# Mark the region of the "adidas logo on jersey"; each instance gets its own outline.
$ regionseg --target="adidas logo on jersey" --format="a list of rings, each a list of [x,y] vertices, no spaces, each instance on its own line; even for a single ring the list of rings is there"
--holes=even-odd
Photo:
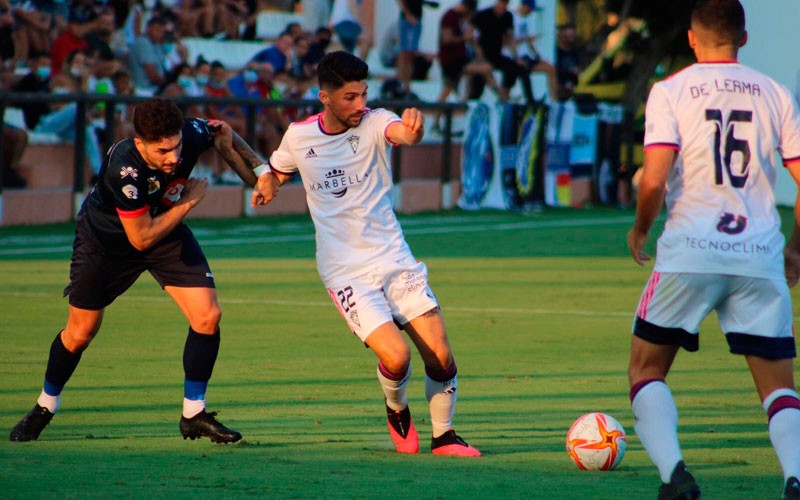
[[[314,158],[318,157],[313,148],[310,148],[307,152],[305,156],[305,159]]]

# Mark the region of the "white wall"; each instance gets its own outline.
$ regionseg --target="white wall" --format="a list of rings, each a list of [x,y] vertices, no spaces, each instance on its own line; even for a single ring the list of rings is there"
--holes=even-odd
[[[741,0],[745,10],[749,41],[740,51],[739,61],[768,75],[791,90],[795,89],[797,75],[800,68],[800,2],[796,0]],[[780,168],[776,184],[776,197],[779,204],[793,206],[798,188],[785,169]]]

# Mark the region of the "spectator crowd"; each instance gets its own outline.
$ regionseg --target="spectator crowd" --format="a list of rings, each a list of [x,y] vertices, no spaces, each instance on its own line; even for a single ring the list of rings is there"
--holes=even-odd
[[[332,46],[353,52],[366,60],[372,46],[376,0],[0,0],[0,80],[4,91],[58,94],[89,93],[148,96],[257,97],[264,100],[317,99],[316,64]],[[464,97],[478,98],[487,84],[501,102],[509,99],[512,87],[521,80],[525,101],[534,102],[529,75],[537,71],[547,75],[549,97],[565,99],[576,75],[571,52],[559,45],[566,66],[544,60],[535,47],[535,0],[520,0],[514,13],[505,0],[479,10],[477,0],[462,0],[444,13],[438,23],[426,21],[424,11],[435,3],[422,0],[396,0],[400,17],[382,38],[379,50],[381,63],[396,70],[396,78],[382,88],[381,98],[417,98],[411,91],[411,80],[425,79],[434,59],[439,59],[442,77],[439,102],[445,102],[455,92]],[[25,130],[3,123],[3,187],[23,187],[26,181],[15,172],[30,132],[53,135],[68,143],[75,140],[76,103],[21,103]],[[315,110],[287,106],[251,108],[210,103],[189,106],[185,111],[192,116],[227,120],[238,134],[246,136],[248,120],[254,120],[254,148],[266,158],[277,146],[289,123],[301,119]],[[263,10],[303,11],[303,22],[290,22],[275,39],[264,40],[264,48],[242,67],[230,67],[224,57],[209,60],[201,56],[191,60],[183,39],[200,37],[212,40],[257,40],[256,19]],[[101,103],[88,109],[85,147],[87,162],[95,174],[102,163],[102,147],[131,135],[130,105],[117,105],[113,133],[105,130],[105,106]],[[197,172],[215,182],[239,182],[218,158],[203,158]],[[418,45],[423,29],[438,30],[438,54],[424,54]],[[466,75],[469,86],[459,93],[459,82]]]

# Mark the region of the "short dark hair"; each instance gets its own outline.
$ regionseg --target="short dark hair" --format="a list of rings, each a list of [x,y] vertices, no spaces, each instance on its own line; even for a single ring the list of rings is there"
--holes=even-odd
[[[745,31],[745,12],[739,0],[698,0],[692,11],[691,18],[692,26],[696,24],[712,32],[717,38],[717,43],[730,43],[738,46],[743,39]]]
[[[133,115],[133,123],[136,136],[146,142],[157,142],[165,138],[176,136],[180,133],[184,123],[184,117],[182,111],[173,101],[162,98],[150,98],[136,106]]]
[[[356,56],[346,51],[335,51],[327,54],[322,58],[318,66],[318,79],[320,88],[335,90],[350,82],[357,82],[365,80],[369,77],[369,67],[365,62]]]
[[[468,8],[471,12],[473,12],[477,10],[478,1],[476,0],[461,0],[461,4]]]

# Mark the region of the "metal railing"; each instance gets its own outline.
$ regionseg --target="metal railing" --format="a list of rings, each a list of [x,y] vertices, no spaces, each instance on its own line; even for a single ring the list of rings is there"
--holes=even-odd
[[[87,109],[99,103],[105,103],[104,115],[105,129],[102,151],[107,151],[113,143],[116,125],[115,115],[118,104],[133,104],[144,101],[148,97],[107,94],[91,94],[87,93],[65,94],[23,93],[0,92],[0,116],[4,116],[6,107],[20,107],[26,104],[41,103],[76,103],[76,109],[73,166],[73,193],[81,194],[87,186],[83,168],[86,159],[85,140],[87,121]],[[318,100],[265,100],[253,97],[242,98],[232,97],[195,97],[180,96],[169,98],[180,106],[201,105],[237,105],[245,108],[246,124],[245,140],[252,145],[256,142],[256,109],[264,107],[291,107],[321,110],[322,106]],[[444,122],[441,149],[440,179],[444,185],[451,182],[450,166],[452,159],[452,120],[454,112],[464,112],[467,108],[466,104],[452,103],[432,103],[421,101],[402,101],[374,100],[369,103],[370,108],[385,108],[399,113],[407,107],[415,107],[423,111],[435,111],[443,114]],[[401,162],[402,148],[393,148],[393,180],[398,184],[402,181]],[[2,141],[0,141],[0,158],[4,157]]]

